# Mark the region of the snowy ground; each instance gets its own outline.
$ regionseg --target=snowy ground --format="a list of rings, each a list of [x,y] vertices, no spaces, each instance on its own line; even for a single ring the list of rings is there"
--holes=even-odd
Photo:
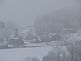
[[[26,48],[21,48],[7,49],[0,49],[0,61],[23,61],[28,57],[36,57],[40,59],[42,59],[42,57],[48,54],[48,52],[52,50],[52,47],[48,46],[44,46],[46,47],[40,47]]]

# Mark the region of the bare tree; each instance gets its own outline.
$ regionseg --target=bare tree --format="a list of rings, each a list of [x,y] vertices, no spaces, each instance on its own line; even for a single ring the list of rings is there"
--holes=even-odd
[[[71,61],[80,61],[81,59],[80,60],[81,54],[81,46],[69,46],[68,48],[69,54],[70,52]]]
[[[16,28],[18,26],[14,24],[16,23],[14,23],[10,21],[0,21],[0,40],[4,39],[3,40],[3,43],[9,41],[10,35],[12,35],[12,34]]]

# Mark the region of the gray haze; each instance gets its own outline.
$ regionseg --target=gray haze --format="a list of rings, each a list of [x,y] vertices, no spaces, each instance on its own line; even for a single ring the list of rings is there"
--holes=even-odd
[[[0,61],[81,61],[81,7],[80,9],[81,3],[80,5],[81,0],[0,0]],[[22,26],[24,25],[32,25],[33,27],[33,28],[30,26]],[[20,27],[18,26],[19,24],[20,26]]]
[[[0,0],[0,19],[5,20],[11,20],[17,22],[20,26],[21,24],[24,25],[22,24],[32,25],[34,20],[38,17],[39,17],[53,11],[58,10],[61,8],[72,6],[77,6],[77,2],[79,5],[80,0]]]

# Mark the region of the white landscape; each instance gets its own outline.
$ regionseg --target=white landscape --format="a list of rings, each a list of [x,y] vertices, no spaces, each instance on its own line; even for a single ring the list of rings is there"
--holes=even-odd
[[[36,57],[41,60],[43,57],[44,55],[45,57],[48,53],[48,52],[52,50],[52,47],[46,46],[48,47],[40,47],[26,48],[21,48],[7,49],[0,49],[0,61],[24,61],[26,58],[31,57]]]
[[[0,0],[0,61],[81,61],[81,0]]]

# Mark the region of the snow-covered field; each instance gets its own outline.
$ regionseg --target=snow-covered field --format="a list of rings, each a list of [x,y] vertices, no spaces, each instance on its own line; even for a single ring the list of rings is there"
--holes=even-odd
[[[44,46],[46,47],[40,47],[26,48],[21,48],[7,49],[0,49],[0,61],[23,61],[28,57],[36,57],[40,59],[42,59],[42,57],[48,54],[48,52],[52,50],[52,47],[48,46]]]

